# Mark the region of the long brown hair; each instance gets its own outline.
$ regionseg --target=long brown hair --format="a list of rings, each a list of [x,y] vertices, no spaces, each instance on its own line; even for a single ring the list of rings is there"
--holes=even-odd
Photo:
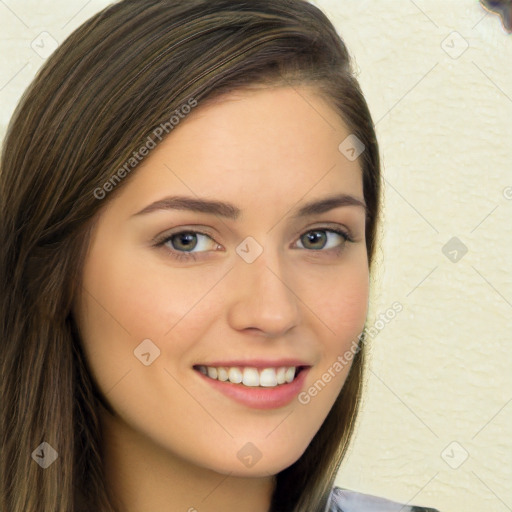
[[[193,98],[198,104],[235,90],[260,85],[313,85],[333,107],[350,130],[366,147],[359,159],[362,168],[364,197],[367,205],[366,240],[370,268],[374,257],[380,206],[380,162],[374,127],[365,99],[352,72],[348,51],[330,21],[318,8],[302,0],[124,0],[101,11],[72,33],[46,62],[19,102],[5,137],[0,164],[0,280],[2,284],[0,335],[2,409],[0,413],[0,509],[4,512],[68,512],[76,510],[75,496],[78,491],[86,498],[89,511],[115,511],[103,475],[101,433],[97,411],[102,398],[91,378],[72,312],[72,302],[81,286],[80,275],[93,223],[102,208],[130,178],[129,172],[103,200],[96,194],[147,140],[173,113]],[[277,475],[270,512],[322,512],[352,434],[361,395],[365,349],[361,345],[342,391],[317,434],[298,461]],[[45,441],[58,452],[58,460],[43,471],[32,459],[32,452]]]

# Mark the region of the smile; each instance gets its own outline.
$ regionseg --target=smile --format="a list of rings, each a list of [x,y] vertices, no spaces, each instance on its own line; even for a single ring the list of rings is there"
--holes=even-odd
[[[263,387],[270,388],[291,383],[305,367],[287,366],[262,368],[248,367],[213,367],[202,365],[198,365],[193,368],[211,379],[235,384],[239,384],[248,387]]]

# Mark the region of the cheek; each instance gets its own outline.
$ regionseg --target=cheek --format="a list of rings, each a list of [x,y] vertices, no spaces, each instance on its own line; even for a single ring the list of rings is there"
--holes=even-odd
[[[320,427],[340,392],[351,368],[354,356],[358,349],[359,337],[363,330],[368,310],[369,286],[369,272],[363,253],[359,259],[350,260],[350,264],[340,265],[330,273],[324,271],[313,278],[310,274],[301,281],[300,296],[304,303],[311,306],[312,314],[310,324],[316,329],[315,334],[321,354],[320,359],[308,374],[303,391],[298,397],[297,417],[301,419],[303,427],[302,436],[305,432],[312,438]],[[288,432],[291,437],[294,432]]]
[[[310,308],[316,319],[317,324],[323,325],[323,329],[319,328],[325,334],[322,345],[326,353],[341,350],[363,331],[368,309],[369,287],[369,272],[365,261],[362,257],[359,261],[352,262],[333,268],[331,272],[323,272],[317,275],[308,275],[301,281],[298,290],[298,295]]]
[[[177,271],[162,264],[162,260],[134,256],[133,251],[115,251],[115,244],[111,244],[111,251],[103,252],[92,250],[84,270],[83,306],[80,310],[80,325],[84,349],[93,374],[101,389],[107,394],[123,380],[121,387],[127,386],[125,376],[129,374],[128,380],[138,379],[139,383],[145,381],[148,388],[161,386],[157,379],[157,372],[169,368],[174,373],[188,368],[186,364],[179,368],[181,362],[185,361],[188,353],[218,315],[218,309],[222,307],[222,299],[210,292],[222,278],[226,269],[204,268],[199,276],[197,268],[184,269]],[[144,366],[136,355],[146,353],[149,345],[151,357],[157,356],[151,366]],[[147,338],[154,344],[140,345]],[[170,376],[163,374],[167,382]],[[139,347],[145,347],[143,352]]]
[[[196,307],[222,275],[215,269],[205,269],[199,272],[193,268],[177,271],[162,264],[163,260],[148,258],[146,253],[140,256],[128,255],[130,251],[118,252],[104,258],[99,254],[92,253],[84,272],[85,287],[90,293],[86,295],[86,301],[89,305],[90,313],[86,323],[94,325],[103,332],[109,331],[118,333],[123,337],[129,336],[134,345],[146,338],[158,340],[162,339],[190,314],[193,314]]]
[[[317,287],[308,286],[308,302],[316,306],[315,312],[319,316],[318,325],[324,326],[319,328],[318,333],[325,333],[318,336],[322,352],[322,358],[317,367],[308,380],[309,385],[317,384],[311,391],[311,396],[315,398],[316,406],[320,407],[332,404],[341,389],[351,367],[354,354],[359,344],[359,338],[364,328],[368,310],[369,286],[369,278],[368,269],[363,258],[360,263],[345,266],[340,266],[339,271],[319,282]]]

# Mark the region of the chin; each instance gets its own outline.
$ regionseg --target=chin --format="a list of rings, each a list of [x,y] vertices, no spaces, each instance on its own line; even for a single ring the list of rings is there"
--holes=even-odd
[[[238,477],[266,477],[277,474],[295,463],[302,455],[307,447],[307,445],[294,450],[289,445],[283,444],[281,449],[269,445],[265,448],[258,449],[253,445],[248,443],[243,448],[238,451],[234,460],[227,461],[225,452],[219,453],[209,468],[218,473]]]

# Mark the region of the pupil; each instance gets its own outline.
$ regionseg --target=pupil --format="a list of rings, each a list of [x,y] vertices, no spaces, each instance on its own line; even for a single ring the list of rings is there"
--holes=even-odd
[[[173,243],[174,247],[178,249],[183,248],[181,249],[189,250],[194,249],[197,243],[197,238],[195,234],[189,233],[185,233],[177,235],[178,242],[179,240],[178,247]],[[181,244],[185,245],[183,247],[179,247],[180,243]]]
[[[306,234],[306,237],[308,241],[307,243],[311,243],[314,244],[320,242],[318,241],[323,242],[320,247],[312,247],[315,248],[322,248],[325,244],[325,240],[326,236],[325,232],[321,231],[313,231]],[[304,242],[303,240],[303,244],[306,245]]]

